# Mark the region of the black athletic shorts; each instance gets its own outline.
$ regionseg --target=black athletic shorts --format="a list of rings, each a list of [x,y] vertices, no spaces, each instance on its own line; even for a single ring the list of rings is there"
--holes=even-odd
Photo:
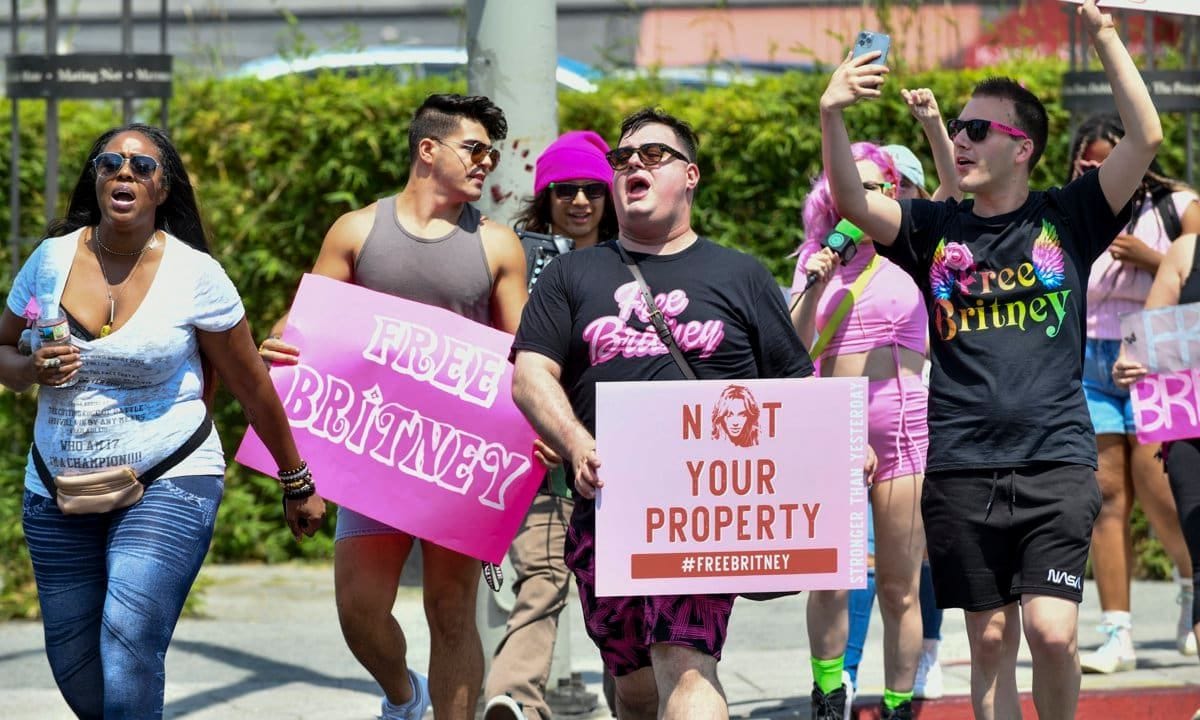
[[[923,484],[922,511],[937,603],[939,608],[962,608],[969,611],[990,610],[1019,600],[1022,594],[1049,595],[1081,602],[1084,570],[1091,542],[1092,528],[1102,503],[1094,469],[1083,465],[1044,463],[1031,466],[1005,469],[940,471],[928,473]]]

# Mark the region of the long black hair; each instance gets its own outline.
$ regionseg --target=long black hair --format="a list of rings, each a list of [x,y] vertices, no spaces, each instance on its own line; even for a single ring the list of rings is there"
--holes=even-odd
[[[551,215],[552,189],[548,186],[523,203],[514,222],[514,228],[537,233],[552,234]],[[598,244],[618,235],[617,221],[612,194],[610,189],[605,195],[605,203],[598,228]]]
[[[159,128],[139,123],[133,123],[108,130],[97,139],[90,150],[70,199],[65,217],[54,220],[47,226],[46,237],[55,237],[64,235],[86,226],[98,225],[101,218],[95,183],[96,177],[94,161],[114,137],[127,132],[137,132],[154,144],[161,159],[162,181],[167,191],[167,198],[156,210],[155,227],[172,235],[199,251],[209,254],[208,235],[201,219],[193,188],[180,156],[165,132]]]
[[[1082,123],[1075,133],[1068,158],[1068,165],[1064,182],[1069,182],[1076,178],[1076,168],[1088,146],[1097,141],[1106,141],[1115,147],[1125,134],[1122,122],[1117,115],[1109,113],[1092,115]],[[1191,190],[1184,182],[1167,176],[1155,157],[1144,175],[1139,189],[1133,199],[1132,213],[1130,223],[1131,228],[1144,209],[1146,203],[1155,204],[1163,197],[1172,193]]]

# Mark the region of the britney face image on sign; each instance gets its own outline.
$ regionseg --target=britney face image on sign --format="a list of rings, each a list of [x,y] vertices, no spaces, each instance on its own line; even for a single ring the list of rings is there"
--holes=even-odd
[[[713,409],[711,421],[713,439],[727,437],[735,446],[748,447],[759,445],[759,425],[760,407],[753,395],[747,387],[740,385],[730,385],[723,390]]]

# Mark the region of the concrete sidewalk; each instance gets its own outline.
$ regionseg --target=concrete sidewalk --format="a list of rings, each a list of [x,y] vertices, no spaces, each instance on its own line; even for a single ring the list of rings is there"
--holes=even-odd
[[[378,715],[379,689],[346,649],[341,637],[334,605],[330,565],[281,565],[277,566],[208,566],[201,572],[205,587],[204,618],[181,620],[167,660],[167,718],[226,720],[232,718],[362,720]],[[810,678],[803,595],[761,603],[738,601],[720,671],[734,718],[807,718]],[[1134,587],[1135,639],[1140,659],[1136,671],[1106,676],[1084,676],[1085,697],[1104,704],[1105,713],[1081,712],[1080,717],[1186,719],[1200,704],[1200,662],[1175,650],[1175,629],[1179,611],[1174,583],[1138,583]],[[72,718],[54,685],[43,651],[41,627],[37,622],[0,623],[0,715],[10,720],[50,720]],[[969,655],[961,612],[946,613],[942,654],[948,692],[961,697],[926,703],[917,716],[932,719],[971,716],[962,696],[969,692]],[[408,634],[411,663],[419,669],[426,668],[429,648],[419,588],[403,586],[394,612]],[[579,618],[571,618],[569,644],[572,669],[581,672],[590,689],[599,694],[601,664]],[[883,686],[881,659],[882,627],[876,615],[859,681],[864,695],[879,694]],[[1099,613],[1094,585],[1087,585],[1081,615],[1081,646],[1097,646]],[[1017,678],[1026,691],[1033,681],[1027,652],[1023,652]],[[607,717],[602,701],[599,709],[585,718]],[[575,603],[567,611],[579,613]]]

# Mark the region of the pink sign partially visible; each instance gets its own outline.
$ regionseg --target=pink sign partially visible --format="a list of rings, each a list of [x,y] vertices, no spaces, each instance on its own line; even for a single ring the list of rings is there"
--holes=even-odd
[[[1160,442],[1200,437],[1200,370],[1190,369],[1171,372],[1149,373],[1131,387],[1131,396],[1137,437],[1141,443]]]
[[[1126,9],[1171,14],[1200,15],[1200,4],[1194,0],[1098,0],[1097,5],[1101,11],[1106,11]],[[1082,4],[1083,0],[1061,0],[1074,4]]]
[[[326,499],[431,542],[488,562],[501,562],[539,486],[541,466],[532,459],[535,434],[511,400],[512,367],[507,358],[513,337],[450,312],[315,275],[304,275],[283,338],[300,349],[300,365],[272,367],[271,376],[291,424],[299,450],[313,471],[319,493]],[[251,428],[237,454],[236,461],[274,477],[278,467]]]
[[[600,478],[605,482],[596,499],[596,590],[598,596],[786,591],[864,587],[867,574],[867,491],[861,472],[867,449],[867,380],[862,378],[603,383],[596,385],[596,436]]]
[[[1123,351],[1127,359],[1143,364],[1152,372],[1168,372],[1200,367],[1200,303],[1189,303],[1127,313],[1120,317]]]

